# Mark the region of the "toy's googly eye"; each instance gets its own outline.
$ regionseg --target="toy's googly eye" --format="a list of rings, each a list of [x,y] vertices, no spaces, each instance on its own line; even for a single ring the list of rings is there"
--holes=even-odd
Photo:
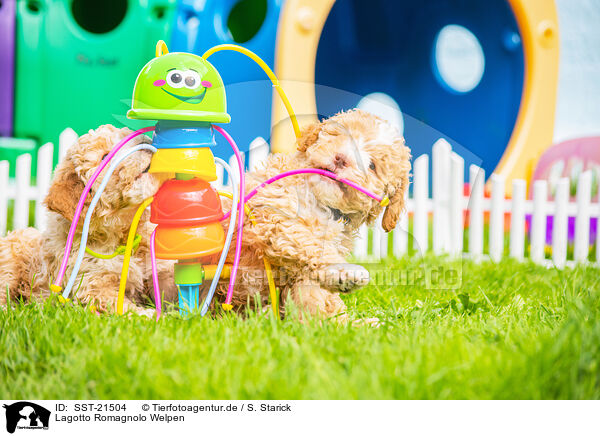
[[[184,82],[186,87],[190,89],[194,89],[198,87],[201,83],[200,77],[198,73],[194,71],[187,71],[185,74]]]
[[[173,70],[169,72],[168,72],[166,80],[169,85],[174,88],[180,88],[184,86],[185,86],[184,81],[183,73],[181,71],[177,70]]]

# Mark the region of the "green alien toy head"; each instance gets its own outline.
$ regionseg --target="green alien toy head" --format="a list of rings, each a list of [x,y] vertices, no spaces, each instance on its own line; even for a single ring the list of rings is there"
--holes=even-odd
[[[140,72],[136,80],[133,93],[132,108],[127,112],[127,117],[132,119],[173,120],[225,123],[230,121],[230,116],[226,111],[226,96],[223,82],[218,72],[210,63],[199,56],[188,53],[162,53],[167,48],[161,40],[157,46],[157,56],[146,64]]]

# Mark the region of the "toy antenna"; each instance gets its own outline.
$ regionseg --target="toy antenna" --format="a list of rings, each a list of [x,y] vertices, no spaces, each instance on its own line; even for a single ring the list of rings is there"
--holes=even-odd
[[[156,51],[155,53],[156,57],[159,57],[165,54],[168,54],[169,52],[168,48],[164,40],[159,40],[157,43],[156,47]]]

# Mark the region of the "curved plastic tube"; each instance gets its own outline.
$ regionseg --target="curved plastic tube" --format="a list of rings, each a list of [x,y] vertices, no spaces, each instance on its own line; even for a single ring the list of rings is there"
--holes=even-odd
[[[232,148],[238,162],[240,182],[239,187],[239,199],[238,216],[239,214],[238,222],[236,244],[236,249],[230,277],[226,300],[223,306],[224,310],[230,310],[233,293],[233,288],[236,279],[241,253],[244,219],[245,189],[245,174],[244,167],[239,149],[231,136],[223,129],[219,126],[213,125],[213,128],[225,138]]]
[[[142,215],[145,210],[153,201],[154,197],[149,197],[139,206],[134,215],[130,228],[126,245],[122,267],[118,293],[117,308],[117,314],[123,314],[123,310],[125,291],[130,260],[132,254],[134,241],[138,225]]]
[[[302,174],[316,174],[328,177],[342,183],[346,184],[372,198],[379,202],[382,206],[386,206],[388,201],[387,197],[382,197],[377,195],[355,183],[347,179],[338,177],[335,173],[324,170],[312,168],[301,169],[293,170],[281,173],[273,177],[262,183],[245,195],[245,201],[250,200],[258,191],[261,188],[285,177]],[[224,215],[223,219],[227,219],[229,212]]]
[[[281,99],[290,117],[296,138],[300,137],[301,133],[296,115],[287,96],[284,91],[278,79],[271,69],[261,57],[247,48],[233,44],[222,44],[213,47],[206,51],[201,57],[206,60],[213,54],[220,51],[235,51],[245,55],[258,64],[268,76]]]
[[[279,318],[279,309],[278,300],[277,289],[275,285],[271,267],[270,263],[267,258],[263,255],[263,261],[267,278],[269,289],[270,296],[272,304],[272,308],[275,316]],[[244,206],[246,214],[251,222],[253,226],[256,225],[256,221],[252,211],[246,203]],[[218,191],[219,195],[224,196],[233,200],[233,196],[231,193],[224,191]],[[234,210],[232,207],[232,211]]]
[[[156,227],[152,233],[150,239],[150,247],[151,267],[152,273],[153,287],[155,298],[156,318],[157,320],[161,317],[162,304],[159,284],[157,268],[157,264],[155,250],[155,239]]]
[[[214,295],[217,286],[227,257],[233,236],[237,216],[239,199],[237,182],[235,178],[231,167],[221,158],[215,157],[215,161],[221,164],[226,171],[232,183],[232,190],[233,196],[231,210],[231,218],[223,250],[220,257],[217,267],[208,292],[201,309],[201,316],[204,316],[207,312]]]
[[[135,152],[143,150],[149,150],[156,153],[156,148],[148,144],[141,144],[128,150],[116,160],[112,162],[90,204],[84,221],[79,249],[76,261],[66,286],[62,294],[65,299],[69,297],[70,292],[72,288],[84,257],[89,231],[90,222],[94,209],[109,181],[112,174],[121,162]],[[68,260],[66,256],[63,260]],[[74,218],[74,223],[76,223]]]
[[[103,160],[85,186],[78,203],[69,231],[61,265],[57,276],[54,282],[54,286],[60,289],[61,284],[65,274],[72,247],[76,228],[87,196],[93,185],[100,174],[119,150],[129,141],[139,135],[153,130],[156,128],[152,126],[137,130],[121,140],[109,153]]]

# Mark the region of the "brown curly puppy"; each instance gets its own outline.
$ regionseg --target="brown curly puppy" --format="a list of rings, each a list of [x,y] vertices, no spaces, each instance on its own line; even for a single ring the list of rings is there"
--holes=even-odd
[[[0,304],[6,303],[7,289],[11,298],[22,297],[27,300],[48,297],[49,286],[60,266],[70,225],[79,199],[87,182],[103,159],[120,140],[132,132],[128,129],[118,129],[107,124],[84,135],[68,150],[64,159],[57,167],[46,200],[49,213],[47,229],[42,233],[32,228],[10,232],[5,238],[0,238]],[[152,155],[150,151],[139,151],[125,159],[114,172],[96,207],[91,220],[87,246],[95,252],[109,254],[125,243],[134,213],[143,200],[155,194],[162,180],[147,172]],[[101,310],[115,307],[123,256],[117,256],[107,261],[86,255],[76,280],[77,298],[84,303],[93,302]],[[149,222],[149,211],[145,211],[137,231],[142,237],[142,242],[132,258],[127,283],[125,309],[143,311],[135,304],[145,300],[151,293],[149,253],[148,241],[153,227]],[[103,177],[104,172],[94,184],[88,197],[75,235],[73,249],[63,284],[65,284],[74,264],[80,240],[83,221],[87,208]],[[172,268],[170,263],[161,261],[159,266],[162,290],[171,298],[175,298],[177,292],[172,279]],[[143,142],[151,142],[142,134],[124,147],[129,148]]]
[[[245,224],[240,273],[236,283],[233,303],[239,309],[258,297],[266,306],[268,299],[268,287],[261,258],[265,255],[273,267],[283,306],[288,296],[305,311],[313,315],[328,317],[335,316],[342,321],[346,321],[345,306],[339,296],[339,291],[348,291],[369,283],[368,271],[355,265],[349,265],[344,261],[350,253],[358,229],[363,223],[372,224],[383,209],[378,202],[346,185],[318,175],[300,175],[286,178],[264,187],[248,202],[255,215],[256,225]],[[270,155],[262,169],[247,174],[247,192],[281,172],[308,167],[329,170],[360,185],[381,196],[388,195],[390,203],[383,213],[382,226],[387,231],[393,230],[404,207],[405,192],[409,188],[410,152],[398,131],[388,123],[371,114],[358,110],[351,110],[306,127],[297,143],[298,151],[292,155]],[[227,280],[222,280],[216,292],[221,302],[227,289]],[[228,256],[228,262],[233,262],[233,247]]]

